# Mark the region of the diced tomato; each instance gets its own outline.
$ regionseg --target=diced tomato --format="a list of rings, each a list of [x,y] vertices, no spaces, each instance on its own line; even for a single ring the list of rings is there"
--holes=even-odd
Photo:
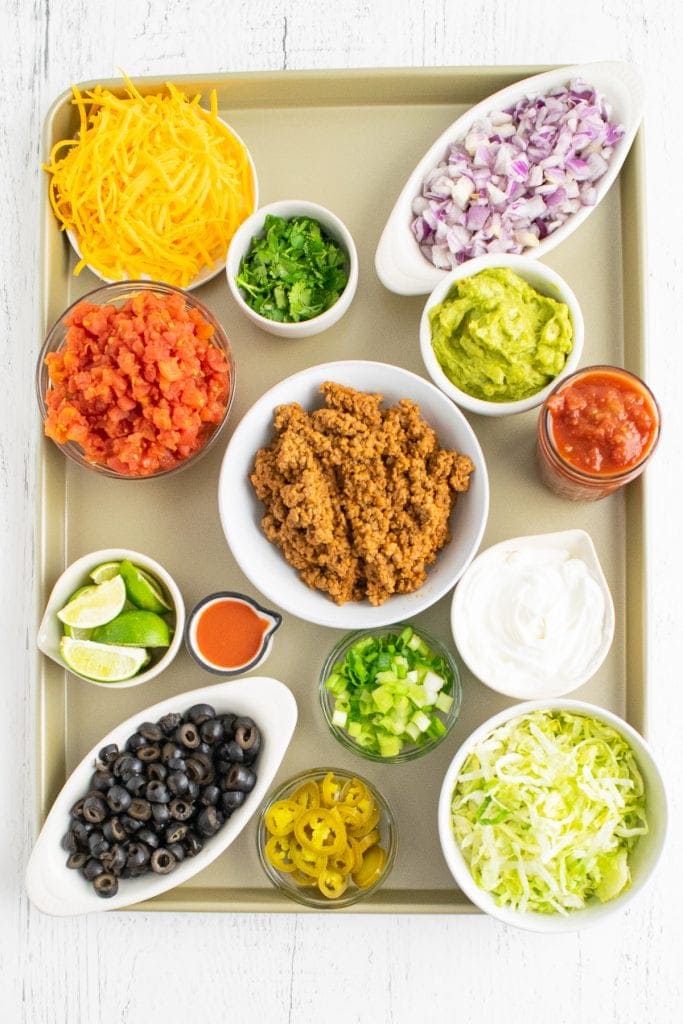
[[[60,444],[73,440],[82,446],[85,458],[127,476],[147,476],[173,467],[202,447],[210,435],[210,425],[219,424],[224,415],[230,384],[229,369],[224,354],[209,342],[215,331],[198,310],[188,309],[182,296],[139,292],[120,308],[82,302],[71,311],[64,348],[46,356],[50,384],[46,396],[47,414],[44,433]]]

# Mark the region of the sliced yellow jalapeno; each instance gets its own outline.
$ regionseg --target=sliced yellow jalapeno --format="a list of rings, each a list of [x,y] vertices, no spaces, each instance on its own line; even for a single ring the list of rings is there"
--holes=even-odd
[[[320,793],[317,784],[312,780],[303,784],[294,792],[290,798],[302,808],[306,809],[320,806]]]
[[[293,867],[298,871],[317,879],[323,870],[327,867],[328,859],[326,854],[317,852],[300,844],[296,839],[292,838],[291,843],[291,858],[293,863]]]
[[[336,778],[332,772],[328,772],[324,778],[319,784],[320,802],[324,807],[331,808],[337,805],[341,797],[343,786],[342,782]]]
[[[362,864],[359,870],[352,875],[352,879],[358,888],[364,889],[369,887],[373,884],[381,877],[386,861],[386,854],[383,848],[374,845],[364,853]]]
[[[295,863],[292,859],[292,844],[289,838],[272,835],[265,845],[265,855],[271,865],[280,871],[288,873],[294,871],[296,867]]]
[[[322,872],[317,881],[318,888],[323,895],[330,899],[335,899],[340,897],[346,890],[348,886],[348,876],[344,876],[338,871],[328,868]]]
[[[303,811],[298,817],[294,825],[294,835],[301,845],[308,847],[318,853],[323,853],[327,856],[331,856],[342,851],[347,843],[346,829],[342,820],[329,809],[321,807]]]
[[[284,837],[292,832],[295,822],[301,813],[301,806],[291,799],[276,801],[267,809],[264,820],[266,828],[271,835],[279,837]]]

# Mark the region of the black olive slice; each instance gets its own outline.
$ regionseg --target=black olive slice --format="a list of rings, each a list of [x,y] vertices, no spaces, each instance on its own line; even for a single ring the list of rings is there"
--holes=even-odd
[[[120,785],[114,785],[109,790],[106,797],[107,803],[110,809],[116,814],[124,812],[128,810],[132,802],[132,797],[128,789]]]
[[[149,800],[138,797],[131,801],[128,811],[128,816],[135,820],[143,822],[149,820],[151,816],[151,806]]]
[[[160,760],[161,756],[161,748],[156,744],[149,744],[138,749],[137,754],[138,757],[144,764]]]
[[[114,896],[118,891],[118,880],[112,873],[106,872],[96,877],[93,883],[94,888],[97,895],[104,898],[108,898]]]
[[[98,753],[98,760],[102,763],[111,766],[119,755],[119,749],[117,743],[112,743],[104,746]]]
[[[247,794],[241,790],[234,790],[224,792],[221,799],[221,803],[225,814],[231,813],[244,803]]]
[[[75,851],[69,855],[66,862],[66,866],[71,869],[82,869],[88,860],[87,854],[82,851]]]
[[[233,764],[223,781],[223,789],[227,791],[230,790],[239,790],[247,793],[252,790],[256,782],[256,775],[249,767],[243,764]]]
[[[204,722],[217,716],[215,710],[211,705],[199,703],[189,708],[185,716],[186,720],[192,723],[196,726],[200,726]]]
[[[82,869],[84,875],[87,880],[92,881],[99,875],[104,872],[104,868],[100,861],[91,857],[86,862]]]
[[[83,816],[85,820],[91,823],[98,824],[102,822],[107,816],[107,807],[103,798],[99,795],[95,796],[90,796],[85,799],[83,805]]]
[[[169,808],[170,816],[174,819],[180,821],[186,821],[192,816],[194,809],[192,802],[181,797],[177,797],[170,801]]]
[[[182,717],[179,713],[171,712],[165,715],[159,720],[158,724],[164,735],[169,736],[175,731],[182,721]]]
[[[154,872],[160,874],[169,874],[177,865],[177,861],[171,852],[166,848],[161,847],[153,852],[151,859],[151,867]]]
[[[151,743],[160,743],[163,739],[164,733],[159,723],[145,722],[138,727],[138,733],[145,739]]]
[[[203,808],[197,816],[196,823],[198,830],[205,836],[212,836],[218,832],[224,820],[222,814],[213,806],[209,806]]]

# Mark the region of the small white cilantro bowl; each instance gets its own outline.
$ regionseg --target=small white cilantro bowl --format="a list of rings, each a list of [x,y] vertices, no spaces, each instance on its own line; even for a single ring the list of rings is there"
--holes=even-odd
[[[261,207],[241,224],[233,237],[228,250],[226,266],[227,283],[235,302],[246,317],[267,333],[294,340],[313,336],[326,330],[336,324],[348,310],[354,298],[358,281],[358,258],[355,243],[348,229],[338,216],[328,209],[313,202],[302,200],[280,200]],[[263,237],[265,221],[268,214],[288,220],[298,217],[307,217],[318,222],[327,236],[346,253],[348,278],[345,288],[335,303],[317,316],[296,322],[281,322],[270,319],[256,312],[247,302],[243,291],[236,282],[243,259],[249,252],[254,238]]]

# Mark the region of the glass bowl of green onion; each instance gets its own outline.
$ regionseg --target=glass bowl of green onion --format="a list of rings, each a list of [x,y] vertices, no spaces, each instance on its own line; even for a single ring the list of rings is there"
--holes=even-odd
[[[320,672],[319,695],[324,716],[332,735],[347,749],[367,759],[382,763],[403,763],[425,755],[443,741],[459,717],[462,691],[459,670],[453,655],[442,643],[421,627],[408,623],[356,631],[348,634],[331,650]]]

